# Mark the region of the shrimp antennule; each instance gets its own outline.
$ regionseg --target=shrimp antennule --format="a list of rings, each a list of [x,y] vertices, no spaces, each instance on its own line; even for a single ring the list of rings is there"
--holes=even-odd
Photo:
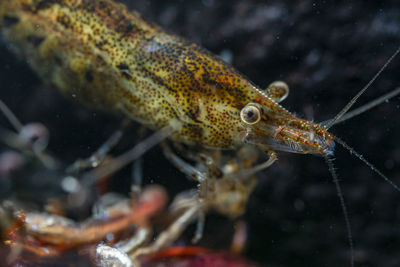
[[[399,94],[400,94],[400,87],[397,88],[387,93],[376,99],[375,99],[368,103],[345,114],[340,118],[336,120],[332,126],[340,123],[355,117],[385,102]],[[320,123],[320,125],[325,126],[329,124],[330,124],[333,119],[332,119],[324,121]]]
[[[391,62],[398,54],[400,51],[400,45],[397,49],[381,68],[374,76],[364,87],[364,88],[359,91],[343,109],[331,120],[325,125],[325,129],[327,130],[335,124],[337,123],[337,121],[341,119],[346,113],[355,103],[358,99],[371,85],[380,75],[387,67]]]

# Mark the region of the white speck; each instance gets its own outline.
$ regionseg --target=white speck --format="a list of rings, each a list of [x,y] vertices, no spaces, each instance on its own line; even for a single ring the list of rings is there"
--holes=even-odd
[[[231,64],[233,60],[233,54],[229,49],[225,49],[220,52],[220,56],[222,60],[229,64]]]
[[[69,193],[74,193],[78,191],[80,189],[80,185],[76,178],[71,176],[67,176],[62,180],[61,185],[63,189],[64,190]]]
[[[45,223],[47,227],[55,225],[56,222],[54,218],[52,217],[50,217],[46,219],[45,222]]]
[[[102,244],[101,244],[97,246],[96,251],[96,255],[97,263],[98,265],[103,267],[108,266],[121,267],[119,266],[129,267],[133,267],[134,265],[130,258],[129,258],[127,254],[115,248]]]
[[[112,233],[108,233],[106,236],[106,240],[108,241],[112,241],[114,238],[114,234]]]

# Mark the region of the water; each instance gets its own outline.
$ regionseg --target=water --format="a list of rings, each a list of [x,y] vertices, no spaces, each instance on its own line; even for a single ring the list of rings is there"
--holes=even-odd
[[[313,114],[311,120],[320,121],[332,118],[368,81],[400,44],[400,10],[395,1],[368,2],[356,1],[331,4],[327,2],[299,1],[228,1],[205,4],[200,1],[139,1],[129,2],[130,7],[139,11],[146,18],[159,24],[169,32],[179,34],[204,46],[216,54],[226,51],[232,51],[232,64],[257,84],[262,86],[279,79],[285,80],[291,88],[289,96],[282,104],[298,114]],[[344,221],[337,196],[327,168],[322,158],[282,153],[276,164],[259,175],[260,183],[248,203],[248,210],[244,217],[249,227],[248,246],[244,256],[260,263],[282,266],[341,266],[349,264],[347,240]],[[0,98],[15,112],[22,122],[41,121],[51,133],[49,150],[66,162],[89,155],[118,127],[118,119],[111,115],[83,108],[66,100],[42,83],[26,65],[0,46]],[[354,234],[356,261],[367,266],[399,266],[398,250],[400,246],[399,218],[400,214],[398,206],[400,195],[378,177],[367,167],[337,147],[335,164],[342,184]],[[332,128],[332,132],[341,137],[396,182],[400,182],[400,157],[398,111],[399,97],[365,114]],[[174,194],[195,185],[174,169],[156,148],[144,157],[144,182],[163,184]],[[230,237],[233,227],[227,219],[215,215],[208,219],[203,244],[215,248],[226,248],[229,242],[220,241]],[[397,72],[400,66],[400,60],[396,59],[360,100],[360,105],[400,85],[400,79]],[[130,183],[129,169],[121,172],[113,180],[109,188],[126,194]],[[113,154],[118,155],[134,144],[140,138],[134,127],[128,133]],[[45,192],[46,182],[33,180],[24,184],[36,184],[38,192]],[[29,198],[23,183],[17,183],[12,189]],[[87,208],[74,215],[80,220],[91,211]],[[0,125],[10,127],[2,117]],[[186,239],[190,239],[192,232],[188,231]],[[14,192],[7,192],[3,195],[9,197]],[[1,146],[2,152],[8,148]]]

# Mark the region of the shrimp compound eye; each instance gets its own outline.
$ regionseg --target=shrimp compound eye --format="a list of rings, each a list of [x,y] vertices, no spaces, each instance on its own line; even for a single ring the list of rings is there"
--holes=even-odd
[[[259,108],[254,105],[250,104],[241,109],[240,116],[243,122],[244,122],[247,124],[254,124],[260,121],[261,117],[261,113]]]

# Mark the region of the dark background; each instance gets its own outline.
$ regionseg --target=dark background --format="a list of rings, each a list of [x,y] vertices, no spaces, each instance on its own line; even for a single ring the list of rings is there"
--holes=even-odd
[[[161,25],[166,31],[183,36],[218,54],[231,55],[233,65],[258,85],[265,87],[274,80],[285,80],[291,88],[290,95],[283,103],[286,108],[305,118],[320,121],[332,118],[374,75],[400,44],[400,8],[397,1],[249,1],[220,1],[214,0],[192,1],[136,0],[124,2],[148,19]],[[308,155],[279,153],[280,161],[259,175],[259,184],[250,199],[244,219],[249,225],[248,246],[244,257],[269,266],[349,266],[349,249],[342,211],[327,167],[322,158]],[[0,45],[0,97],[17,115],[23,122],[40,121],[48,127],[51,133],[50,150],[65,162],[71,162],[78,157],[89,156],[118,126],[119,118],[100,112],[87,110],[62,98],[56,91],[45,87],[25,63],[17,59]],[[357,266],[400,266],[400,260],[400,193],[386,183],[364,164],[337,145],[335,155],[335,163],[341,182],[350,216],[354,238]],[[399,185],[400,181],[399,109],[400,99],[396,98],[356,118],[332,128],[331,132],[342,138]],[[164,184],[172,194],[193,186],[161,156],[157,147],[143,158],[146,183]],[[362,97],[356,105],[361,105],[399,86],[399,56]],[[221,216],[212,215],[207,222],[204,245],[219,248],[226,225],[233,225]],[[114,153],[118,155],[139,141],[134,129],[129,131]],[[128,171],[122,171],[115,179],[113,188],[123,192],[129,183]],[[9,127],[8,123],[1,117],[1,126]]]

